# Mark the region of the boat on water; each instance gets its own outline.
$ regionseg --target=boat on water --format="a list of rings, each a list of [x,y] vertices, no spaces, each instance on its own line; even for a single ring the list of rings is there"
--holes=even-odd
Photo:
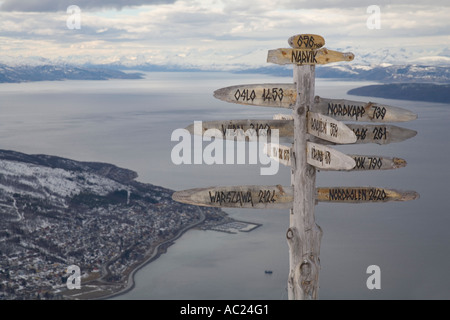
[[[265,274],[271,274],[274,272],[271,270],[265,270]]]

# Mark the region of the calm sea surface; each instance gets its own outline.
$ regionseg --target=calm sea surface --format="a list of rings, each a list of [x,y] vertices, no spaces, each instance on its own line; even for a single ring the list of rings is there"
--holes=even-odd
[[[147,73],[144,80],[76,81],[0,84],[0,148],[35,154],[52,154],[77,160],[106,162],[134,170],[139,174],[138,180],[178,190],[216,185],[271,184],[290,184],[290,169],[281,166],[276,176],[260,176],[260,165],[172,165],[170,154],[177,142],[171,142],[172,131],[200,120],[271,118],[274,113],[289,112],[285,110],[230,104],[213,98],[213,91],[230,85],[260,83],[292,83],[291,78],[223,73]],[[319,172],[317,186],[335,186],[344,185],[377,186],[418,191],[422,197],[418,200],[404,203],[370,204],[319,204],[316,208],[316,220],[324,232],[321,249],[320,299],[450,299],[450,250],[450,206],[448,202],[450,174],[450,149],[448,124],[450,119],[450,105],[351,96],[345,95],[349,89],[370,83],[366,82],[344,82],[317,79],[316,94],[329,98],[343,98],[364,101],[375,101],[409,109],[420,115],[417,121],[395,124],[418,131],[418,135],[408,141],[382,146],[374,145],[340,146],[336,148],[344,152],[402,157],[408,161],[408,167],[391,171],[348,173]],[[233,218],[264,224],[252,232],[232,235],[220,232],[191,230],[184,235],[159,259],[140,270],[136,275],[136,288],[116,299],[287,299],[286,286],[288,271],[288,248],[284,237],[289,224],[288,210],[226,210]],[[381,267],[381,290],[368,290],[366,269],[370,264]],[[272,270],[274,274],[266,275],[264,270]]]

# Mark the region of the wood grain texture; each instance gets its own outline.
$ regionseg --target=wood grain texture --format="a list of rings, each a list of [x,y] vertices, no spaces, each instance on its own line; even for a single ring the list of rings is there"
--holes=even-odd
[[[291,64],[302,65],[307,65],[326,64],[336,62],[347,61],[351,61],[355,58],[353,53],[344,53],[324,48],[319,49],[315,50],[306,49],[278,48],[280,49],[269,50],[267,60],[267,62],[276,64],[281,65]]]
[[[357,165],[354,159],[341,152],[326,146],[310,142],[307,142],[307,163],[319,169],[330,170],[337,170],[335,171],[343,170],[347,171],[352,169]]]
[[[317,200],[320,202],[331,202],[354,203],[380,203],[392,201],[407,201],[414,200],[419,198],[419,194],[414,191],[402,191],[391,189],[375,187],[325,187],[321,188],[317,188]]]
[[[316,96],[314,100],[314,105],[312,109],[314,111],[341,121],[351,121],[374,122],[402,122],[411,121],[417,119],[417,114],[402,108],[371,102],[364,102],[341,99],[333,99],[323,98]]]
[[[293,187],[284,187],[280,185],[273,186],[253,185],[245,186],[225,186],[217,187],[197,188],[175,192],[172,197],[175,201],[188,204],[200,206],[226,208],[270,209],[288,209],[292,208],[293,194]]]
[[[221,100],[228,102],[246,105],[251,105],[282,108],[292,108],[295,103],[296,97],[295,87],[291,84],[285,84],[281,83],[277,84],[267,83],[269,84],[257,84],[239,85],[221,88],[214,92],[214,97]]]
[[[286,166],[291,166],[292,152],[292,148],[284,145],[277,144],[271,143],[269,143],[264,145],[264,153],[271,158]]]
[[[291,181],[294,191],[293,207],[290,217],[290,226],[286,234],[289,250],[290,269],[288,280],[288,299],[293,300],[318,299],[320,262],[319,256],[322,231],[315,221],[315,189],[316,169],[307,163],[307,146],[306,142],[307,132],[307,113],[314,100],[315,78],[315,65],[304,65],[302,66],[294,66],[294,81],[297,85],[297,98],[293,113],[294,119],[294,129],[295,133],[293,147]]]
[[[288,39],[288,43],[292,48],[305,49],[318,49],[324,46],[325,44],[325,40],[322,36],[314,34],[300,34],[291,37]]]
[[[307,116],[307,132],[312,135],[328,141],[340,144],[344,144],[355,143],[357,140],[355,133],[348,127],[343,123],[332,118],[314,112],[308,111]]]
[[[408,139],[412,138],[417,135],[417,131],[392,125],[376,124],[358,124],[349,123],[345,124],[356,134],[357,140],[354,144],[368,144],[372,143],[380,145],[386,145],[392,143],[396,143],[404,141]],[[309,140],[312,142],[327,145],[336,145],[336,143],[325,140],[314,136],[310,136]]]
[[[235,120],[228,120],[206,121],[202,121],[200,130],[195,131],[195,124],[192,124],[185,128],[187,130],[192,134],[197,134],[196,132],[200,133],[205,136],[210,136],[208,130],[215,129],[219,130],[222,134],[222,138],[227,139],[250,140],[250,138],[256,138],[262,135],[269,137],[272,135],[272,131],[276,129],[279,137],[292,137],[294,132],[293,125],[293,121],[288,120],[258,119],[237,119]],[[214,131],[209,131],[213,134],[214,134]]]
[[[350,169],[346,168],[342,169],[330,168],[323,166],[319,170],[326,171],[364,171],[387,170],[396,169],[406,167],[407,163],[404,159],[396,157],[388,157],[376,155],[370,155],[348,154],[347,156],[351,158],[355,161],[355,166]],[[282,164],[288,166],[292,166],[292,148],[284,145],[272,144],[266,144],[263,151],[270,157],[278,161]],[[309,164],[314,165],[310,161]]]

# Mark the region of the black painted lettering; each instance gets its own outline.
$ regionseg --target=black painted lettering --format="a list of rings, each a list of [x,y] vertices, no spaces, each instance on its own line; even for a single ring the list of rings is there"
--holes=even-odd
[[[365,169],[365,164],[364,166],[366,158],[367,157],[354,157],[354,158],[356,165],[355,167],[358,169]]]
[[[355,134],[357,138],[357,140],[364,140],[366,139],[366,135],[368,130],[367,128],[356,128],[358,129],[353,129],[353,131]]]
[[[327,124],[326,120],[325,122],[318,119],[313,118],[311,121],[311,128],[313,131],[317,131],[318,135],[322,133],[326,135],[327,133]]]
[[[334,123],[330,123],[330,136],[335,137],[339,136],[338,135],[338,125]]]
[[[365,111],[364,107],[360,106],[350,105],[345,105],[330,103],[328,103],[327,115],[336,116],[347,117],[356,120],[364,115],[366,111]]]
[[[374,127],[373,132],[373,139],[376,140],[386,140],[387,138],[387,129],[384,125],[383,127]]]
[[[384,119],[385,116],[387,111],[386,108],[377,106],[372,106],[372,110],[373,108],[374,110],[372,117],[373,118],[380,119]]]
[[[293,63],[302,64],[306,64],[304,63],[311,64],[316,64],[318,63],[316,59],[317,52],[316,51],[308,50],[292,50],[292,55],[291,60]]]

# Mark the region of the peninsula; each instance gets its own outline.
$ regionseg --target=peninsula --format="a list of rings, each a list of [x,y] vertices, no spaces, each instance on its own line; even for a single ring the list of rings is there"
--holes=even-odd
[[[172,200],[173,191],[162,187],[136,181],[137,175],[134,171],[117,167],[111,164],[94,162],[84,162],[48,155],[30,155],[14,151],[0,150],[0,299],[98,299],[126,291],[133,287],[133,272],[157,258],[186,231],[194,227],[229,232],[233,230],[249,231],[244,222],[237,223],[219,208],[207,208],[181,204]],[[78,266],[81,273],[81,289],[69,290],[66,283],[70,275],[66,269],[73,265]]]

